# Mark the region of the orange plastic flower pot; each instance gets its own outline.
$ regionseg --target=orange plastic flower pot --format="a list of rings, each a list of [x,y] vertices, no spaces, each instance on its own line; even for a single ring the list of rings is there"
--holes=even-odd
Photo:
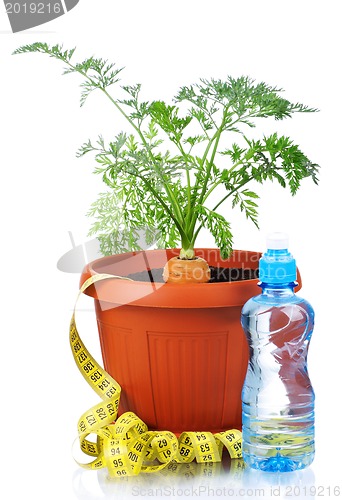
[[[104,280],[88,288],[86,293],[94,298],[103,359],[105,368],[122,387],[120,413],[133,410],[151,429],[168,430],[178,433],[184,431],[209,431],[214,432],[241,427],[241,391],[248,359],[247,343],[240,324],[241,306],[251,297],[259,293],[258,279],[224,283],[201,283],[189,284],[157,283],[121,280]],[[148,269],[163,268],[167,260],[179,254],[178,249],[135,252],[101,258],[87,265],[81,275],[81,284],[93,274],[104,273],[123,276]],[[210,266],[257,269],[261,253],[235,250],[228,260],[222,260],[218,249],[196,249],[196,255],[205,258]]]

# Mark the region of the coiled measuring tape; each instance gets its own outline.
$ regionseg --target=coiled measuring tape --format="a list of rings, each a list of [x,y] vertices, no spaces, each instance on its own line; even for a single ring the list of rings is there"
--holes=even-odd
[[[95,360],[86,348],[79,335],[76,325],[75,316],[77,303],[80,296],[89,286],[99,281],[107,279],[130,279],[106,274],[98,274],[87,279],[79,290],[70,325],[70,344],[75,361],[81,373],[90,386],[100,397],[102,401],[85,412],[78,421],[78,434],[81,450],[87,455],[94,458],[91,462],[86,464],[76,461],[82,467],[88,469],[98,469],[106,467],[111,477],[124,477],[137,475],[141,472],[150,473],[158,471],[166,467],[173,461],[177,463],[191,463],[195,458],[198,463],[218,462],[222,460],[223,447],[227,449],[232,459],[242,458],[241,447],[242,449],[241,431],[234,429],[214,434],[210,432],[183,432],[178,438],[170,431],[149,431],[146,424],[132,412],[126,412],[117,418],[121,389],[120,385]],[[96,442],[89,440],[90,435],[96,435]]]

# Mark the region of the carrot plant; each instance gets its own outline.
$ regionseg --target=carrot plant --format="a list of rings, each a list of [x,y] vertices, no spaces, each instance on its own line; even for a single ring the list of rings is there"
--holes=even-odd
[[[61,45],[49,46],[44,43],[35,43],[17,48],[15,54],[34,52],[44,53],[63,62],[65,66],[64,74],[77,73],[83,78],[81,85],[81,106],[85,103],[90,94],[96,90],[101,91],[115,110],[127,120],[129,131],[120,131],[108,144],[101,135],[94,141],[86,141],[76,154],[80,157],[89,153],[94,154],[97,164],[94,172],[100,175],[108,188],[93,204],[89,213],[94,219],[90,234],[98,236],[103,254],[108,254],[138,249],[141,230],[147,230],[147,241],[157,239],[158,247],[174,247],[181,244],[180,259],[195,259],[194,245],[202,228],[207,228],[213,236],[223,258],[231,252],[233,240],[230,223],[219,211],[225,202],[229,202],[231,207],[239,207],[254,224],[258,225],[258,195],[254,187],[268,180],[278,182],[294,195],[298,190],[302,179],[309,177],[317,184],[318,165],[312,162],[289,137],[275,133],[255,139],[250,132],[260,119],[271,118],[282,120],[296,113],[311,113],[317,110],[300,103],[293,103],[282,97],[282,89],[262,82],[257,83],[247,76],[236,78],[230,76],[224,81],[217,79],[201,79],[198,83],[181,87],[170,105],[160,100],[148,102],[141,99],[141,85],[118,85],[121,69],[103,59],[91,57],[77,63],[73,59],[75,49],[65,51]]]

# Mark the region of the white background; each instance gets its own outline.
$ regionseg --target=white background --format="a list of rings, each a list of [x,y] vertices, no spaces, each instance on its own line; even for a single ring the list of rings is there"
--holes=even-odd
[[[309,355],[309,371],[316,394],[317,453],[313,466],[301,474],[277,476],[247,475],[241,478],[241,488],[265,486],[265,499],[281,483],[283,495],[310,498],[308,487],[316,486],[318,496],[337,496],[334,486],[340,485],[340,339],[341,335],[339,269],[340,264],[341,194],[341,37],[339,1],[276,0],[224,1],[181,0],[165,1],[144,0],[100,1],[80,0],[79,5],[60,19],[22,33],[12,34],[4,8],[0,6],[0,102],[1,124],[0,170],[1,180],[1,370],[2,492],[9,485],[6,499],[95,499],[142,495],[149,491],[133,489],[168,485],[169,489],[153,493],[185,496],[189,487],[213,487],[215,491],[201,490],[201,495],[222,495],[234,477],[227,474],[216,475],[208,482],[200,475],[189,482],[182,476],[151,477],[128,483],[107,483],[95,472],[82,473],[72,458],[71,445],[76,435],[76,422],[81,413],[97,401],[74,365],[68,343],[68,325],[78,288],[79,275],[58,272],[56,262],[70,247],[68,231],[72,231],[77,245],[86,241],[90,220],[84,215],[103,187],[93,172],[92,158],[76,159],[75,152],[84,141],[101,133],[110,138],[121,130],[116,115],[101,95],[92,95],[84,108],[79,107],[79,77],[62,75],[62,65],[41,54],[14,56],[10,55],[18,46],[39,41],[64,44],[66,48],[78,47],[75,58],[80,60],[93,54],[115,61],[126,69],[122,76],[125,83],[142,83],[146,98],[169,100],[181,85],[192,83],[200,77],[250,76],[285,88],[285,97],[321,109],[320,113],[297,116],[284,122],[271,123],[271,128],[291,136],[309,157],[321,165],[320,183],[318,187],[307,179],[295,198],[274,183],[260,187],[260,232],[229,206],[223,212],[232,223],[236,248],[263,250],[265,235],[272,230],[287,231],[291,238],[291,248],[302,274],[303,284],[301,294],[313,304],[316,312],[316,324]],[[94,356],[99,356],[98,340],[93,316],[90,302],[82,299],[78,316],[81,333]],[[212,246],[212,239],[204,234],[199,244]],[[262,121],[259,135],[269,130]],[[244,497],[243,491],[237,490],[236,496]]]

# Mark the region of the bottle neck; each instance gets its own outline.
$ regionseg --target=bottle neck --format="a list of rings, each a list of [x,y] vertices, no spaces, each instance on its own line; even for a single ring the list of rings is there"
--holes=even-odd
[[[261,287],[262,291],[262,295],[264,295],[276,297],[284,297],[293,296],[295,292],[294,291],[296,284],[295,282],[292,282],[280,284],[273,284],[261,282],[259,285]]]

